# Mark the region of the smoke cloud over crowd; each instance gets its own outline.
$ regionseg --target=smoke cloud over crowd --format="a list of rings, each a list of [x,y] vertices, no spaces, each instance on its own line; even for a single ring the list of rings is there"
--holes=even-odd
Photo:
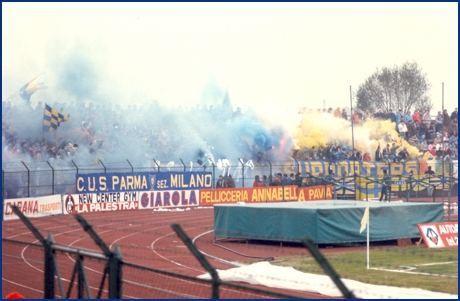
[[[219,160],[228,159],[234,162],[252,160],[256,164],[266,160],[285,160],[292,156],[292,149],[335,143],[369,153],[372,158],[378,143],[382,144],[394,140],[407,149],[412,157],[419,155],[418,149],[399,139],[394,124],[388,121],[370,120],[353,127],[353,135],[350,122],[310,107],[301,114],[299,108],[273,106],[268,102],[262,107],[234,108],[231,103],[231,87],[222,87],[213,77],[203,86],[198,104],[184,99],[186,106],[170,106],[158,100],[150,99],[141,91],[134,91],[115,85],[99,61],[100,57],[89,48],[77,42],[62,54],[55,51],[49,57],[50,69],[44,73],[50,88],[36,91],[29,102],[22,100],[15,94],[2,103],[3,133],[2,145],[4,149],[11,143],[20,151],[20,144],[25,141],[30,145],[41,143],[41,160],[46,160],[46,152],[53,144],[58,148],[78,143],[78,156],[72,159],[84,163],[132,161],[153,160],[167,162],[183,160],[187,165],[191,162],[197,166],[212,163],[216,164]],[[69,121],[61,123],[57,130],[43,133],[43,116],[45,103],[60,112],[67,112],[71,115]],[[16,155],[5,157],[4,161],[28,158]],[[176,89],[182,89],[179,82]]]

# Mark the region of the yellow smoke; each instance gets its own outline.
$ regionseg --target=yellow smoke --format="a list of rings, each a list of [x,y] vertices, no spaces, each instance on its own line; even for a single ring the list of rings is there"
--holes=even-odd
[[[368,152],[373,160],[375,157],[375,152],[379,143],[382,149],[389,143],[395,142],[400,148],[396,151],[398,152],[404,148],[408,151],[410,158],[414,158],[422,155],[417,148],[411,145],[406,141],[399,138],[396,129],[396,125],[388,120],[379,120],[375,119],[362,122],[358,125],[354,124],[352,132],[351,122],[343,119],[334,117],[332,114],[324,113],[312,113],[314,114],[305,113],[299,125],[294,132],[294,139],[299,139],[297,145],[301,148],[305,147],[308,148],[322,146],[331,143],[348,144],[351,148],[354,139],[354,147],[363,153]]]

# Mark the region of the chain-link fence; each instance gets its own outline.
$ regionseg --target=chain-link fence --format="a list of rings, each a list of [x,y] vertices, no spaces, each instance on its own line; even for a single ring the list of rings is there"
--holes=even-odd
[[[37,197],[49,195],[75,193],[77,174],[98,173],[168,172],[197,171],[212,171],[213,186],[215,188],[219,175],[231,175],[235,181],[236,187],[252,187],[255,175],[266,176],[269,184],[273,179],[276,173],[285,174],[289,179],[288,185],[310,186],[328,183],[332,184],[334,189],[334,198],[349,199],[365,199],[361,195],[365,193],[366,189],[371,187],[369,182],[379,184],[379,170],[383,168],[388,169],[392,178],[392,193],[399,198],[438,197],[445,195],[456,196],[458,179],[458,161],[446,160],[439,160],[430,162],[414,160],[403,165],[389,162],[368,163],[348,161],[337,164],[319,161],[298,161],[294,159],[283,161],[272,161],[266,160],[255,165],[251,160],[244,160],[239,158],[232,160],[220,160],[216,163],[208,162],[199,164],[185,163],[180,159],[178,161],[160,162],[153,160],[132,162],[128,160],[124,161],[107,163],[100,160],[92,164],[86,165],[78,164],[73,161],[33,162],[10,162],[2,165],[2,191],[3,199],[11,199],[25,197]],[[432,176],[428,176],[423,173],[428,164],[436,174]]]

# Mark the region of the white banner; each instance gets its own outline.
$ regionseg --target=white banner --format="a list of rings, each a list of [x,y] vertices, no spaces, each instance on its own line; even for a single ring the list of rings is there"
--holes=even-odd
[[[195,206],[199,206],[199,189],[195,190],[179,190],[157,191],[140,192],[139,209],[169,208],[188,207]]]
[[[62,214],[63,212],[62,208],[61,195],[52,195],[50,196],[31,198],[5,199],[4,204],[4,208],[3,220],[14,220],[19,218],[13,211],[9,205],[16,205],[18,208],[26,217],[31,218],[42,217],[51,215]]]
[[[140,192],[112,192],[108,193],[79,194],[73,194],[64,196],[63,207],[63,213],[67,214],[83,212],[109,211],[137,209],[138,205]]]

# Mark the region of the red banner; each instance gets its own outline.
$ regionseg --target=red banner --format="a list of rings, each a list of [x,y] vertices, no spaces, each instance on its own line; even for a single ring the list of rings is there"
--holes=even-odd
[[[244,202],[247,203],[273,202],[290,201],[306,201],[332,199],[332,185],[315,186],[298,188],[297,186],[274,186],[250,188],[234,188],[212,189],[200,189],[200,206],[211,206],[215,204]]]
[[[307,187],[302,187],[297,189],[297,197],[298,201],[304,201],[325,200],[332,200],[333,194],[332,189],[332,185],[328,184],[330,185],[313,186]]]
[[[292,201],[296,201],[297,199],[296,190],[297,192],[297,186],[268,186],[270,187],[252,188],[233,188],[211,189],[200,189],[200,206],[211,206],[215,204],[226,203],[232,203],[243,202],[248,203],[271,202]]]
[[[425,244],[427,248],[458,248],[458,222],[446,222],[442,223],[438,223],[418,224],[417,226]]]

